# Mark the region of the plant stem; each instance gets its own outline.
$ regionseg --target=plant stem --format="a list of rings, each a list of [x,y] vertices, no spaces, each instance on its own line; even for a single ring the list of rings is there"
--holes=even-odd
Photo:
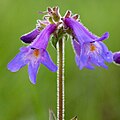
[[[58,52],[57,57],[58,68],[57,75],[57,120],[64,120],[64,41],[62,38],[60,41],[59,39],[58,46],[57,52],[58,50],[57,54]]]

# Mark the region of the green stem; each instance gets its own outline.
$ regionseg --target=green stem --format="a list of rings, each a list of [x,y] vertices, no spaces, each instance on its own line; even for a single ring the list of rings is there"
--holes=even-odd
[[[57,120],[64,120],[64,41],[62,38],[60,41],[59,39],[58,46],[58,50],[57,48],[58,54],[57,53],[58,56],[57,61],[58,65],[57,78]]]

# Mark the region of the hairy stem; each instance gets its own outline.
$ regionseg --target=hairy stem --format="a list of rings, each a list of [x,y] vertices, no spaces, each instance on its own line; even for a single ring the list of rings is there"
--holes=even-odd
[[[57,48],[58,53],[57,56],[58,54],[57,59],[58,66],[57,77],[57,120],[64,120],[64,41],[62,38],[60,41],[59,39],[58,46],[58,50]]]

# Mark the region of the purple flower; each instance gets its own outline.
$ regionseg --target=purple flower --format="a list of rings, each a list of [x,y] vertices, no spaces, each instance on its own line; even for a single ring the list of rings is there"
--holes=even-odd
[[[40,32],[39,28],[37,28],[28,33],[21,36],[20,38],[23,42],[28,43],[34,42],[32,41],[38,36]]]
[[[109,33],[108,32],[104,33],[101,37],[99,37],[93,34],[84,26],[83,25],[83,24],[79,22],[72,18],[65,18],[64,21],[65,25],[70,28],[73,32],[74,37],[73,35],[73,37],[77,39],[81,45],[82,44],[88,42],[92,42],[98,40],[96,41],[101,41],[107,39],[109,37]]]
[[[64,23],[65,21],[66,26],[70,28],[72,30],[73,34],[73,38],[74,38],[72,42],[73,42],[73,47],[75,51],[76,55],[75,59],[76,61],[77,66],[81,69],[83,69],[85,67],[89,69],[94,69],[94,65],[104,67],[102,68],[107,68],[107,67],[104,62],[106,61],[107,62],[113,62],[113,56],[112,52],[108,50],[108,49],[104,43],[102,41],[108,38],[109,37],[109,33],[107,31],[106,33],[101,36],[103,37],[98,37],[95,35],[94,35],[90,32],[80,23],[72,18],[65,18]]]
[[[115,63],[120,64],[120,50],[119,52],[115,52],[113,55],[113,59]]]
[[[85,67],[89,69],[94,69],[94,65],[105,68],[107,68],[107,67],[104,62],[106,61],[107,62],[113,62],[113,57],[112,52],[108,50],[104,43],[100,41],[98,41],[100,42],[96,41],[92,43],[87,43],[83,44],[82,48],[79,43],[74,40],[73,42],[73,46],[75,50],[76,56],[76,60],[75,58],[77,66],[81,69]]]
[[[21,68],[27,64],[28,64],[28,69],[29,77],[32,83],[35,84],[36,82],[36,77],[40,64],[42,64],[47,67],[47,68],[53,72],[56,72],[57,71],[57,67],[53,62],[51,59],[50,55],[49,54],[46,50],[50,36],[55,30],[56,29],[56,25],[55,24],[51,24],[49,25],[41,31],[39,35],[36,38],[29,46],[20,48],[20,51],[12,61],[10,61],[9,65],[8,63],[8,68],[11,72],[15,72],[19,70]]]

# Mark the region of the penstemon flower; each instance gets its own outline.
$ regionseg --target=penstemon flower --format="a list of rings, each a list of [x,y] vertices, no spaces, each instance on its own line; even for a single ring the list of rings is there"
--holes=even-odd
[[[72,31],[72,37],[74,38],[73,41],[73,47],[75,50],[76,56],[75,58],[77,66],[81,69],[83,69],[85,67],[89,69],[94,69],[94,65],[104,67],[102,68],[106,68],[108,67],[104,64],[105,60],[107,62],[113,62],[113,56],[112,52],[108,50],[106,46],[102,41],[108,38],[109,37],[109,33],[107,31],[106,33],[101,36],[103,37],[98,37],[90,32],[79,22],[72,18],[65,18],[64,21],[65,25],[71,29]]]
[[[34,35],[33,32],[28,34],[29,35],[24,36],[24,42],[29,41],[29,43],[32,42],[29,46],[20,48],[20,53],[17,54],[15,58],[11,61],[10,62],[8,65],[8,69],[13,72],[15,72],[19,70],[21,68],[27,64],[28,64],[28,69],[29,77],[32,83],[35,84],[36,82],[36,77],[38,70],[38,69],[40,65],[41,64],[45,65],[47,68],[53,72],[56,72],[57,71],[57,67],[53,62],[50,57],[49,53],[46,50],[49,40],[51,34],[55,31],[56,27],[56,25],[55,24],[51,24],[47,26],[46,26],[34,40],[33,42],[33,39],[32,39]],[[29,36],[31,37],[28,37]]]

